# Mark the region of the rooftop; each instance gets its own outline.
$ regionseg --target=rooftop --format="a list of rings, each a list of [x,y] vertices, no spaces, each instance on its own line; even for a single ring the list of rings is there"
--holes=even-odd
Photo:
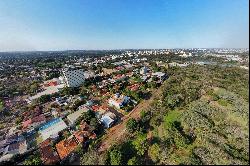
[[[103,115],[105,116],[102,116],[101,120],[100,120],[104,125],[107,129],[108,128],[110,127],[110,125],[115,121],[107,115]]]
[[[41,159],[45,165],[49,165],[57,163],[60,159],[56,151],[54,151],[52,146],[51,145],[51,141],[52,140],[48,139],[47,140],[43,142],[41,147],[40,149]]]
[[[68,156],[71,152],[77,148],[78,144],[76,141],[74,136],[70,136],[68,139],[61,141],[57,144],[56,143],[56,148],[59,155],[60,159],[63,159]]]
[[[54,119],[48,122],[39,128],[39,132],[41,133],[43,140],[45,140],[53,135],[54,135],[63,130],[67,128],[67,126],[64,121],[60,118],[55,118],[57,119]]]

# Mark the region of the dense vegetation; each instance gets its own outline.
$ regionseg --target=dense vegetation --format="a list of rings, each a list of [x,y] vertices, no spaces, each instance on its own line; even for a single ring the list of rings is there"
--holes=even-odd
[[[162,94],[156,98],[150,108],[141,112],[141,118],[137,121],[133,119],[129,120],[126,126],[128,133],[126,139],[110,148],[108,152],[99,157],[96,163],[104,163],[113,165],[120,164],[134,165],[139,164],[236,164],[249,164],[249,120],[249,97],[248,93],[249,86],[248,71],[237,68],[227,68],[216,66],[197,66],[193,65],[186,68],[172,68],[167,71],[170,77],[162,86]],[[82,164],[87,164],[87,153],[82,160]]]

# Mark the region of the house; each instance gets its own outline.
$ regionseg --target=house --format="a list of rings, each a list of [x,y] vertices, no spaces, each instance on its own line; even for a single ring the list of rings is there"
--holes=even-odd
[[[39,132],[41,135],[43,140],[45,140],[53,135],[57,134],[61,131],[67,128],[67,126],[64,121],[60,118],[55,118],[44,124],[39,128]]]
[[[78,142],[77,142],[75,137],[73,136],[75,135],[71,135],[70,137],[65,140],[63,140],[56,144],[56,148],[60,158],[62,160],[66,157],[77,148],[78,144]]]
[[[128,77],[124,74],[118,74],[114,76],[113,79],[114,80],[116,81],[114,82],[122,81],[126,79]]]
[[[85,71],[84,74],[85,79],[91,78],[95,77],[95,73],[92,71]]]
[[[59,97],[57,98],[56,99],[56,103],[60,105],[60,106],[69,104],[67,102],[67,98],[65,97]]]
[[[104,125],[106,128],[110,128],[114,123],[116,119],[116,115],[115,114],[111,112],[106,112],[108,113],[104,114],[100,120]]]
[[[128,89],[132,91],[137,91],[139,89],[140,85],[138,84],[134,84],[128,87]]]
[[[93,106],[94,104],[93,100],[88,100],[86,103],[87,106]]]
[[[145,75],[141,77],[141,78],[143,82],[147,80],[148,78],[149,77]]]
[[[42,114],[40,115],[35,117],[31,119],[32,123],[31,125],[32,127],[36,127],[46,122],[46,119],[44,115]]]
[[[15,155],[11,154],[7,154],[2,156],[1,155],[0,162],[8,161]]]
[[[96,105],[92,105],[94,106],[91,106],[91,108],[95,113],[99,108],[101,106]]]
[[[108,110],[109,112],[109,108],[107,106],[103,105],[102,105],[98,107],[99,108],[95,110],[95,114],[98,119],[101,119],[102,115],[104,115]]]
[[[61,83],[60,82],[58,79],[51,79],[53,80],[45,81],[43,85],[44,87],[55,86],[56,86]]]
[[[123,70],[125,68],[122,66],[118,66],[114,68],[117,70]]]
[[[35,133],[36,135],[36,131],[33,127],[32,129],[25,129],[23,133],[22,134],[24,137],[28,146],[28,150],[30,148],[33,148],[34,142],[36,145],[36,137]]]
[[[76,139],[79,144],[87,141],[90,139],[95,139],[96,138],[96,134],[92,132],[88,131],[78,130],[80,131],[76,131],[74,134],[74,135]]]
[[[89,111],[89,110],[90,109],[85,106],[80,106],[78,109],[78,111],[76,111],[68,115],[67,118],[71,125],[75,125],[74,124],[77,120],[82,114],[83,113]]]
[[[59,115],[58,111],[54,108],[51,109],[51,113],[56,119]]]
[[[51,139],[47,139],[40,144],[40,149],[39,149],[41,157],[41,159],[43,162],[43,164],[48,165],[52,165],[58,163],[60,160],[59,156],[56,151],[53,150],[52,143]]]
[[[109,105],[112,106],[113,106],[119,109],[125,105],[130,99],[129,97],[122,95],[121,95],[118,93],[115,94],[115,95],[108,100]]]
[[[27,128],[31,125],[32,121],[33,120],[29,119],[27,120],[23,122],[22,121],[22,125],[23,129]]]
[[[133,67],[133,64],[132,66],[129,62],[128,64],[126,64],[123,66],[127,69],[129,69]]]
[[[26,152],[27,151],[27,147],[26,140],[24,140],[14,143],[11,144],[7,146],[6,147],[3,154],[5,155],[8,154],[21,154]]]
[[[154,76],[156,76],[161,80],[165,80],[167,77],[166,73],[160,72],[156,72],[151,74]]]
[[[31,118],[23,122],[22,121],[22,125],[23,129],[30,128],[34,128],[46,122],[46,119],[44,115],[42,114],[40,115],[39,115],[33,118]]]
[[[24,137],[23,136],[18,134],[19,133],[13,133],[11,134],[6,136],[4,141],[3,139],[1,142],[1,146],[6,146],[10,144],[18,142],[24,140]]]
[[[110,128],[114,122],[114,120],[108,116],[106,116],[104,115],[101,119],[100,121],[103,123],[106,128]]]

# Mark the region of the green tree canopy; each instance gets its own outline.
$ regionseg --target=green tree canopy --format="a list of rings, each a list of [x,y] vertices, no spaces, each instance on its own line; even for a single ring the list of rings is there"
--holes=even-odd
[[[110,155],[110,164],[113,165],[121,165],[122,163],[122,155],[120,151],[121,150],[115,149],[114,149],[110,152],[109,157]]]
[[[137,121],[133,118],[132,118],[128,120],[126,124],[126,127],[127,131],[132,132],[132,133],[136,131],[138,126],[138,125]]]
[[[132,158],[128,160],[127,165],[140,165],[140,163],[137,157],[132,157]]]
[[[24,162],[24,165],[41,165],[42,163],[42,162],[39,155],[33,155],[29,156]]]
[[[148,154],[152,160],[153,162],[157,162],[159,160],[160,152],[160,146],[156,143],[154,144],[153,145],[149,147]]]

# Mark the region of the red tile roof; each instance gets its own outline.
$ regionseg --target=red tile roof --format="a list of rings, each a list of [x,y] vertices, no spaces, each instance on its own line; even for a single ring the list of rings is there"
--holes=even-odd
[[[45,147],[49,145],[51,145],[51,143],[52,143],[50,138],[49,138],[45,140],[40,144],[41,149],[42,148]]]
[[[96,111],[100,108],[99,107],[98,105],[94,105],[90,107],[94,110],[92,111]]]
[[[78,131],[74,133],[74,135],[79,143],[81,143],[87,141],[89,139],[95,139],[96,138],[96,134],[92,132],[86,131]]]
[[[130,91],[135,91],[139,89],[140,85],[138,84],[134,84],[128,87],[128,88],[132,90]]]
[[[74,135],[76,138],[79,144],[80,143],[85,142],[87,139],[89,135],[88,133],[90,132],[87,131],[78,131],[74,133]]]
[[[38,116],[37,116],[33,118],[32,119],[32,123],[41,122],[46,121],[46,119],[44,115],[43,114]]]
[[[69,137],[68,139],[61,141],[57,144],[56,143],[56,148],[59,155],[60,159],[63,159],[68,156],[71,152],[77,148],[78,144],[76,141],[74,136]]]
[[[23,129],[27,128],[31,123],[32,125],[32,123],[31,119],[29,119],[27,120],[23,122],[22,121],[22,125]]]
[[[56,151],[54,151],[51,145],[51,141],[52,140],[48,139],[46,140],[42,143],[41,144],[40,150],[41,158],[41,159],[45,165],[51,165],[57,163],[59,160],[60,162],[60,159]]]

